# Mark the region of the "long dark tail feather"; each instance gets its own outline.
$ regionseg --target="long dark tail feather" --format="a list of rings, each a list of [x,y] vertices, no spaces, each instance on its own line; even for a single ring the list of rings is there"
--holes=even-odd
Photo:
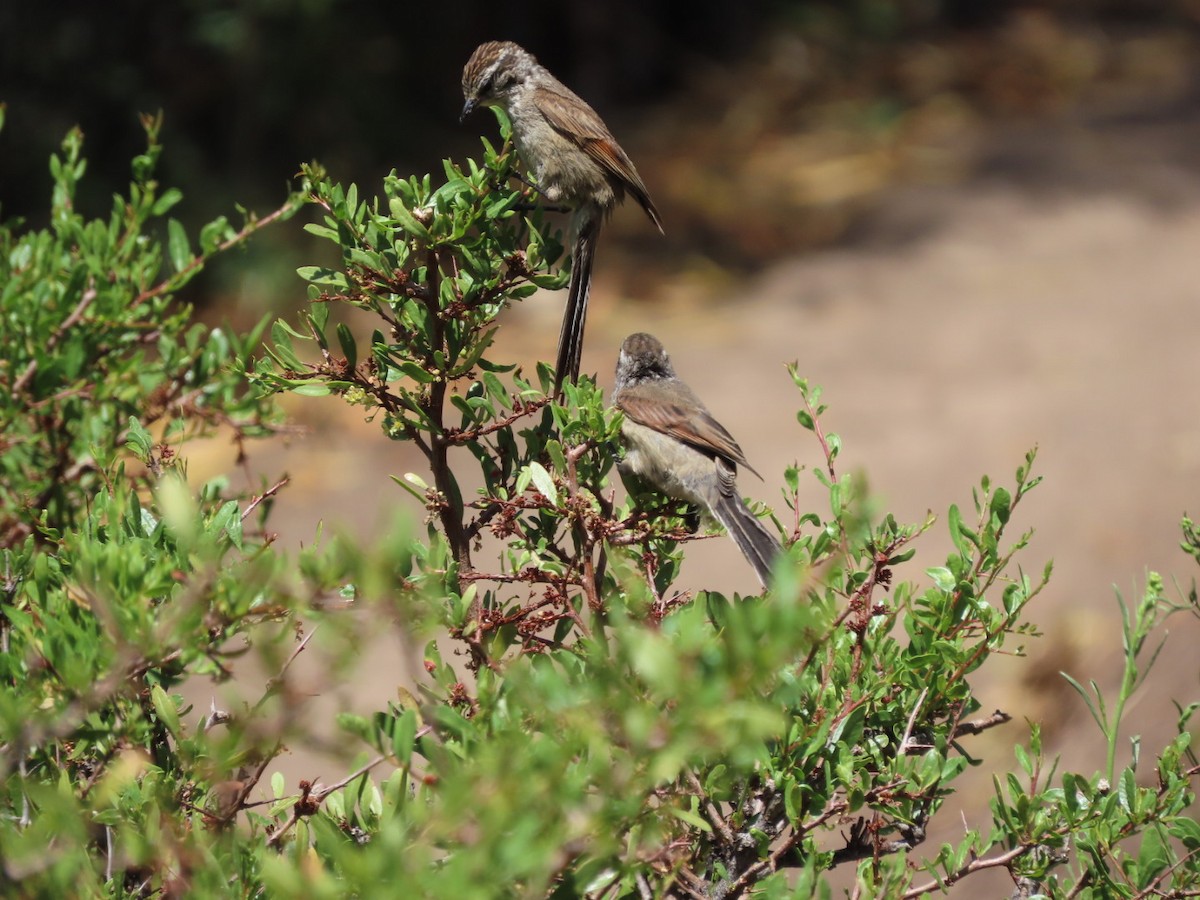
[[[560,334],[555,380],[555,393],[559,394],[565,380],[576,381],[579,373],[583,340],[596,244],[602,218],[595,216],[582,223],[575,241],[572,256],[572,268],[567,302]]]
[[[755,572],[763,588],[768,585],[772,565],[782,549],[778,540],[747,507],[740,497],[733,495],[721,495],[712,508],[713,515],[727,531]]]

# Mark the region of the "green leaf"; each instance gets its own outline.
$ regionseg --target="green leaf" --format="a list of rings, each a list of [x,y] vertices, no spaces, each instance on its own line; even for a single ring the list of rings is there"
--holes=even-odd
[[[417,712],[412,709],[406,709],[397,719],[392,734],[393,750],[402,765],[406,765],[410,763],[415,741],[415,736],[417,729]]]
[[[281,320],[276,320],[271,327],[272,344],[273,344],[272,352],[283,367],[294,372],[300,372],[306,368],[294,351],[290,335],[296,334]]]
[[[712,833],[711,825],[702,817],[698,813],[676,806],[672,806],[667,809],[671,815],[689,825],[705,833]]]
[[[357,366],[357,345],[349,328],[343,323],[339,322],[336,326],[336,332],[342,352],[346,358],[348,366],[352,369]]]
[[[340,291],[349,291],[350,284],[344,272],[330,268],[319,266],[305,266],[297,269],[297,274],[306,281],[317,286],[330,288]]]
[[[153,437],[141,424],[137,419],[131,416],[127,423],[126,446],[132,452],[144,463],[149,463],[154,443]]]
[[[344,712],[336,715],[336,721],[339,728],[348,733],[355,736],[364,741],[371,742],[375,735],[375,731],[371,722],[362,716],[352,713]]]
[[[397,363],[397,368],[406,375],[419,383],[426,384],[434,382],[437,376],[416,363],[405,360]]]
[[[401,199],[394,199],[389,202],[389,211],[396,220],[402,229],[417,238],[427,241],[431,239],[430,231],[416,219],[411,211]]]
[[[303,396],[316,397],[321,397],[328,396],[331,392],[331,388],[326,382],[312,380],[292,384],[289,388],[290,392]]]
[[[423,505],[426,501],[426,493],[428,490],[428,485],[414,473],[406,473],[403,479],[393,475],[389,476],[391,480],[407,492]]]
[[[225,216],[219,216],[201,228],[199,242],[200,240],[201,253],[207,255],[216,252],[220,245],[224,242],[236,240],[236,233],[230,226]]]
[[[1156,823],[1150,823],[1142,833],[1142,840],[1138,855],[1138,872],[1139,878],[1138,887],[1148,887],[1171,863],[1171,852],[1164,839],[1161,826]]]
[[[1006,489],[998,487],[993,494],[989,506],[989,512],[993,516],[1003,525],[1008,522],[1011,508],[1011,495]]]
[[[218,514],[219,527],[229,538],[232,544],[239,549],[243,549],[243,527],[241,510],[236,500],[229,500],[222,507]]]
[[[307,317],[313,328],[319,334],[324,333],[330,314],[330,304],[322,302],[311,304],[308,310]]]
[[[535,487],[549,502],[553,506],[558,507],[558,492],[552,476],[540,463],[533,462],[528,465],[529,475]]]
[[[181,223],[173,218],[168,221],[168,252],[173,265],[177,273],[186,269],[193,259],[187,235]]]
[[[962,520],[961,512],[957,504],[952,504],[949,508],[947,516],[947,524],[951,538],[956,550],[961,556],[966,557],[971,556],[971,549],[965,540],[964,533],[966,529]]]
[[[306,223],[303,227],[304,231],[313,235],[337,242],[338,240],[338,233],[335,229],[328,226],[315,223]]]
[[[179,739],[181,731],[181,724],[178,710],[174,702],[158,684],[151,686],[151,700],[157,717],[173,738]]]
[[[945,593],[953,593],[957,585],[957,580],[947,567],[932,567],[925,570],[927,574],[933,581],[936,587],[941,591]]]
[[[1173,818],[1168,828],[1170,835],[1181,842],[1183,846],[1190,854],[1200,850],[1200,822],[1193,818],[1185,816]]]
[[[163,193],[155,203],[152,209],[152,215],[156,217],[164,215],[172,208],[183,199],[182,192],[174,188],[170,188]]]

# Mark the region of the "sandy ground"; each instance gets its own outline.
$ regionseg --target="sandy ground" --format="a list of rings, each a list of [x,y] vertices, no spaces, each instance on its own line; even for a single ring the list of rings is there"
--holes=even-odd
[[[1037,444],[1043,483],[1019,510],[1018,526],[1038,529],[1022,565],[1035,576],[1049,558],[1056,564],[1052,583],[1030,612],[1046,634],[1029,645],[1030,660],[1001,660],[980,682],[984,709],[1005,708],[1016,720],[970,745],[987,763],[967,790],[941,815],[951,838],[960,828],[959,805],[972,826],[986,828],[991,772],[1012,766],[1011,744],[1028,734],[1022,718],[1043,722],[1051,751],[1063,753],[1066,767],[1091,773],[1103,760],[1097,731],[1057,670],[1115,688],[1121,644],[1113,588],[1137,597],[1149,568],[1189,585],[1195,569],[1177,548],[1179,515],[1200,512],[1200,421],[1195,390],[1200,324],[1197,284],[1200,265],[1200,113],[1184,108],[997,129],[981,145],[976,176],[954,186],[912,186],[889,193],[843,246],[790,260],[732,285],[720,300],[679,295],[656,305],[614,295],[602,248],[584,362],[608,387],[619,341],[630,331],[648,330],[664,341],[680,372],[737,438],[766,483],[743,477],[743,492],[776,504],[787,463],[820,464],[819,446],[794,420],[799,399],[783,364],[798,359],[802,373],[825,388],[825,427],[843,438],[842,469],[866,477],[878,508],[912,523],[955,502],[967,510],[980,474],[1007,485],[1026,451]],[[314,428],[309,438],[255,455],[257,468],[294,475],[275,522],[285,546],[311,540],[318,517],[367,536],[408,500],[386,477],[420,467],[420,460],[329,400],[300,400],[292,405]],[[1146,749],[1158,746],[1176,717],[1170,699],[1195,699],[1200,622],[1185,613],[1173,619],[1167,649],[1132,710],[1133,729],[1147,734]],[[310,673],[320,709],[377,709],[409,675],[397,635],[388,631],[362,647],[362,678],[336,688],[322,687],[318,662]],[[512,312],[500,338],[515,355],[552,355],[561,310],[560,297],[543,295]],[[685,564],[684,586],[751,591],[754,579],[730,542],[720,538]],[[920,581],[925,567],[941,564],[949,545],[940,522],[897,576]],[[290,778],[313,774],[299,754],[283,762]],[[814,507],[825,503],[814,479],[809,496]]]

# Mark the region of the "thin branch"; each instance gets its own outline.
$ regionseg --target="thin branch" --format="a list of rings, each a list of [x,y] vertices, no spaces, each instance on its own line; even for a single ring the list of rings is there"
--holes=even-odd
[[[458,567],[460,576],[474,569],[471,558],[470,541],[464,526],[462,502],[448,456],[448,450],[452,444],[445,425],[445,398],[448,385],[446,373],[439,371],[420,401],[420,411],[430,424],[431,444],[428,455],[432,475],[441,500],[437,511],[442,529]],[[442,350],[445,340],[445,327],[439,303],[441,271],[441,260],[436,249],[429,249],[426,256],[427,283],[430,293],[426,301],[431,330],[430,341],[435,353]],[[472,604],[471,615],[477,618],[481,609],[478,598]],[[426,359],[427,368],[433,366],[435,362],[432,352]],[[460,590],[466,590],[467,582],[460,577]]]
[[[246,808],[249,795],[259,783],[267,767],[283,748],[282,740],[276,739],[274,745],[264,755],[253,774],[247,778],[239,780],[237,793],[222,807],[224,814],[216,817],[223,822],[229,822],[241,809]],[[312,628],[298,644],[281,667],[279,673],[267,683],[266,690],[251,711],[251,715],[258,712],[271,696],[273,697],[291,665],[305,648],[320,626],[318,624]]]
[[[97,290],[93,287],[89,287],[83,294],[80,300],[72,312],[46,340],[43,348],[44,352],[48,353],[55,348],[64,335],[80,321],[87,309],[97,297]],[[36,372],[38,367],[38,358],[31,360],[11,388],[11,394],[17,394],[22,393]]]
[[[723,842],[731,848],[736,846],[736,838],[729,824],[709,797],[703,787],[695,773],[689,770],[686,774],[686,778],[704,804],[710,821],[718,832]]]
[[[1035,845],[1021,845],[998,856],[975,859],[943,878],[934,880],[910,890],[903,895],[903,900],[908,900],[946,888],[975,872],[997,867],[1006,867],[1016,860],[1033,850]]]
[[[1158,886],[1162,884],[1180,867],[1200,853],[1200,849],[1193,849],[1178,859],[1171,865],[1165,869],[1144,889],[1136,896],[1137,898],[1155,896],[1162,896],[1162,892]],[[1188,896],[1185,894],[1177,893],[1172,896]]]
[[[301,797],[311,802],[305,803],[297,802],[292,808],[288,819],[267,839],[268,847],[276,847],[282,838],[298,821],[300,817],[314,814],[326,797],[368,773],[378,765],[386,760],[386,756],[380,755],[349,775],[332,785],[316,790],[310,789]]]
[[[299,642],[282,666],[278,674],[268,682],[265,692],[252,709],[252,713],[257,712],[275,692],[278,686],[282,681],[291,665],[304,650],[311,639],[320,628],[320,623],[312,627],[309,631]]]
[[[593,550],[597,542],[595,534],[587,526],[586,520],[581,516],[576,520],[582,536],[580,555],[583,561],[583,570],[581,581],[589,608],[596,614],[600,614],[605,610],[597,581],[595,564],[593,558]],[[586,441],[570,448],[566,455],[568,492],[572,499],[578,498],[580,490],[576,464],[591,446]],[[580,617],[576,616],[577,623],[584,635],[590,637],[590,633]],[[567,606],[573,609],[568,599]]]
[[[968,722],[959,722],[952,733],[951,741],[965,735],[976,735],[996,726],[1008,723],[1012,719],[1011,715],[1000,710],[996,710],[992,715]]]
[[[674,886],[692,900],[708,900],[709,896],[707,891],[708,885],[685,866],[679,869],[677,873],[680,877]]]
[[[218,245],[209,253],[196,255],[191,262],[171,277],[138,295],[131,305],[135,306],[169,291],[184,276],[203,267],[207,261],[216,255],[246,240],[251,234],[293,211],[297,208],[293,202],[288,202],[262,218],[251,217],[241,230]]]
[[[848,804],[845,800],[831,801],[822,813],[787,837],[781,845],[771,852],[767,858],[759,861],[745,869],[728,887],[726,897],[733,898],[741,896],[744,891],[766,874],[776,871],[780,860],[797,846],[812,831],[836,816],[843,814],[848,808]]]
[[[1069,893],[1066,896],[1066,900],[1073,900],[1081,894],[1091,883],[1091,872],[1087,869],[1080,877]]]
[[[242,521],[245,521],[258,506],[266,499],[273,496],[283,487],[289,483],[290,479],[287,475],[261,494],[254,497],[243,512],[241,516]]]
[[[521,419],[539,411],[550,402],[550,398],[514,403],[514,411],[509,415],[493,421],[486,425],[471,429],[461,429],[453,427],[447,427],[444,432],[447,442],[453,444],[460,445],[472,442],[509,427]]]
[[[909,743],[916,718],[928,694],[928,688],[924,688],[920,694],[907,722],[904,734],[899,746],[899,751],[902,755],[908,752]]]

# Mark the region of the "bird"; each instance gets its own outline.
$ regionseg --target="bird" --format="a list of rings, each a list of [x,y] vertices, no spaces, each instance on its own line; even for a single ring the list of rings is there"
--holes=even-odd
[[[627,194],[631,195],[662,234],[662,221],[644,183],[631,160],[594,109],[552,75],[533,55],[512,41],[488,41],[477,47],[462,70],[464,103],[460,121],[479,106],[501,107],[509,115],[516,152],[533,179],[533,186],[551,203],[572,209],[571,230],[573,235],[572,268],[555,369],[555,394],[560,396],[563,382],[578,379],[595,248],[602,223]]]
[[[779,540],[751,512],[737,491],[736,474],[739,465],[761,477],[749,464],[735,439],[713,416],[690,387],[679,379],[661,342],[649,333],[634,333],[624,340],[618,358],[612,404],[623,413],[621,432],[627,451],[617,467],[624,478],[632,477],[666,495],[698,506],[724,527],[752,567],[762,586],[767,588],[772,566],[782,550]]]

